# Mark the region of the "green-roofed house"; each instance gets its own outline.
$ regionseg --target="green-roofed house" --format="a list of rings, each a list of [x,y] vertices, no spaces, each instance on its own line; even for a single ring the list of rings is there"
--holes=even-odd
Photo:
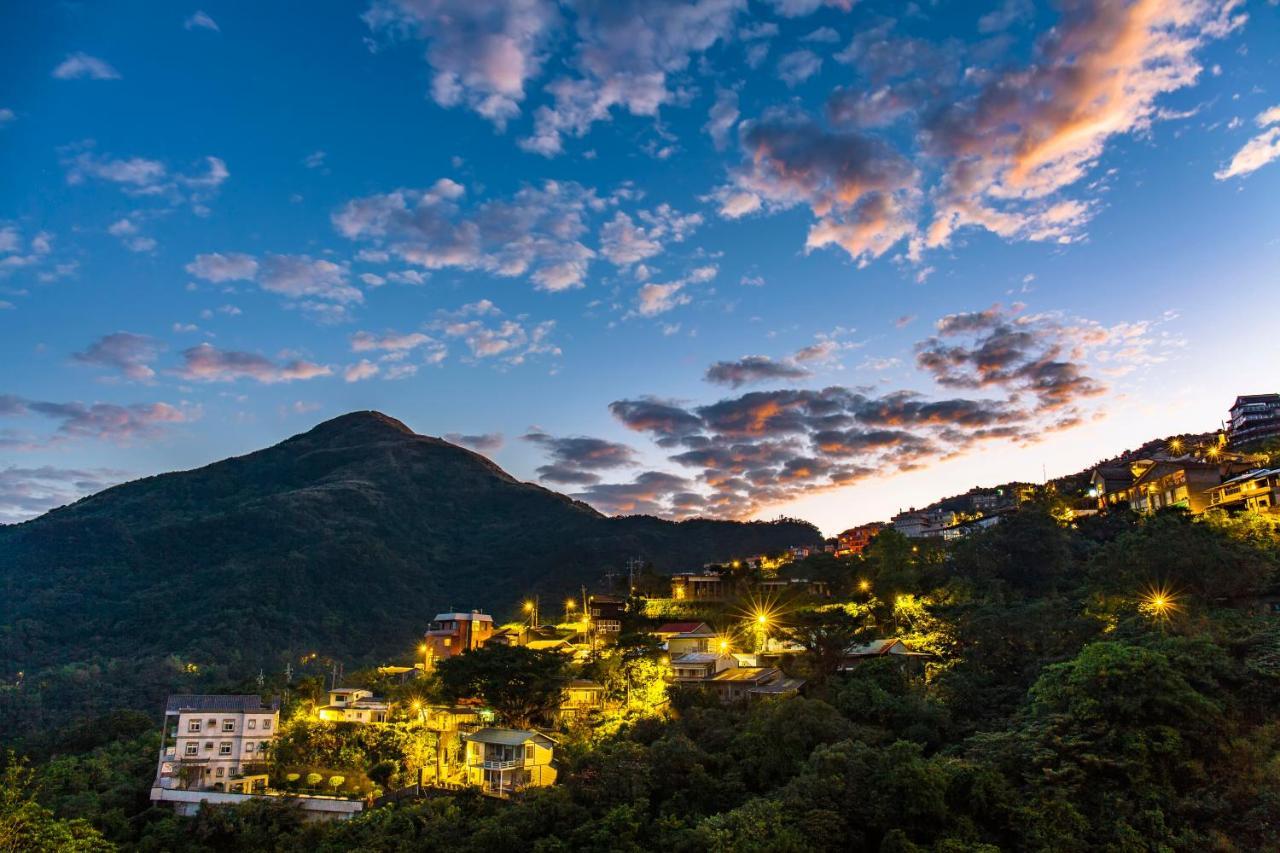
[[[532,787],[553,786],[557,776],[557,768],[553,756],[555,741],[546,735],[533,731],[497,728],[485,728],[464,736],[466,744],[466,772],[468,784],[478,787],[487,795],[507,797]]]

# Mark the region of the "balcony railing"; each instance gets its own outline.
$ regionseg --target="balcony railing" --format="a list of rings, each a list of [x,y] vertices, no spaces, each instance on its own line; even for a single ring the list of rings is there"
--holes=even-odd
[[[489,770],[507,770],[516,769],[525,765],[523,759],[504,760],[486,759],[472,759],[468,765],[472,767],[477,767]]]

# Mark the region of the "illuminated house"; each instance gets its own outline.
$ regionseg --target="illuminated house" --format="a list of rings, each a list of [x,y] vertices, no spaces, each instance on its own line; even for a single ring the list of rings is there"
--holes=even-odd
[[[943,529],[954,524],[955,518],[954,513],[937,510],[929,511],[917,511],[913,508],[905,512],[901,512],[894,516],[891,521],[894,529],[908,538],[923,538],[941,536]]]
[[[672,670],[672,682],[676,687],[709,690],[725,703],[730,703],[759,698],[795,695],[803,684],[803,680],[786,677],[777,667],[743,666],[737,656],[727,653],[702,652],[673,656],[670,663]]]
[[[1210,506],[1209,490],[1223,482],[1224,478],[1245,472],[1251,467],[1250,463],[1235,460],[1218,462],[1202,461],[1184,457],[1175,459],[1156,458],[1135,460],[1128,465],[1133,480],[1126,486],[1119,486],[1099,497],[1100,508],[1125,503],[1136,512],[1151,512],[1170,507],[1183,507],[1197,515]],[[1096,470],[1094,476],[1095,489],[1101,476]]]
[[[723,575],[711,572],[701,574],[687,573],[673,575],[671,579],[671,598],[678,600],[720,600],[724,598],[728,591],[729,584]]]
[[[840,533],[837,538],[836,556],[850,556],[861,555],[874,537],[883,529],[884,525],[879,523],[873,523],[856,526]]]
[[[383,723],[388,721],[389,706],[386,701],[373,695],[371,691],[365,689],[344,687],[328,690],[328,704],[317,711],[319,719],[330,722]]]
[[[889,658],[904,661],[914,659],[923,659],[931,656],[927,653],[912,651],[902,640],[895,638],[887,638],[849,647],[846,651],[840,669],[848,669],[864,661],[879,658]]]
[[[1280,394],[1247,395],[1237,397],[1229,412],[1230,419],[1227,434],[1230,445],[1236,448],[1268,439],[1280,438]]]
[[[557,768],[553,759],[555,741],[543,734],[531,731],[496,728],[486,728],[461,737],[466,745],[466,783],[480,788],[483,793],[493,796],[507,797],[532,787],[543,787],[553,785],[557,776]]]
[[[591,629],[599,633],[612,634],[617,634],[621,632],[622,620],[627,608],[626,600],[617,596],[602,594],[592,594],[588,600],[588,607]]]
[[[1103,509],[1128,502],[1125,496],[1126,490],[1133,485],[1134,476],[1128,465],[1101,466],[1092,472],[1090,481],[1092,490],[1097,499],[1099,509]]]
[[[466,651],[480,648],[495,631],[492,616],[476,611],[466,613],[460,612],[439,613],[430,624],[424,638],[424,657],[429,663],[439,659],[453,657]]]
[[[707,651],[711,643],[717,635],[710,626],[702,622],[690,621],[664,624],[651,632],[665,643],[669,654],[673,656]]]
[[[260,695],[169,695],[166,705],[160,757],[154,788],[248,793],[265,787],[267,754],[278,727],[280,700],[276,696],[265,702]]]
[[[1252,510],[1266,512],[1280,512],[1280,469],[1261,469],[1247,472],[1229,479],[1220,484],[1209,489],[1207,493],[1209,508],[1229,510]]]

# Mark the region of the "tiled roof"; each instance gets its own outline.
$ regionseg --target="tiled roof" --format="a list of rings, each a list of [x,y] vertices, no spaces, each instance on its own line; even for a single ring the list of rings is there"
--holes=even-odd
[[[545,735],[537,732],[522,730],[491,728],[485,728],[464,736],[465,740],[491,744],[513,746],[520,745],[532,740],[538,740],[554,744],[556,742]]]
[[[201,694],[175,694],[168,697],[166,705],[166,713],[173,713],[184,711],[212,711],[263,712],[278,711],[280,706],[280,698],[276,696],[270,697],[268,702],[264,703],[263,698],[257,695]]]

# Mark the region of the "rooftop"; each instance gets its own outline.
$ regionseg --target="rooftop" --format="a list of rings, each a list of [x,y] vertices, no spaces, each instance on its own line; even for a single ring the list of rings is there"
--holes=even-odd
[[[168,696],[166,704],[166,713],[175,713],[183,711],[222,711],[245,712],[274,712],[280,709],[280,698],[276,696],[270,697],[266,703],[260,695],[208,694],[176,694]]]
[[[549,737],[538,732],[522,730],[495,728],[486,728],[463,736],[465,740],[489,744],[515,746],[532,741],[536,741],[545,745],[552,745],[556,742]]]

